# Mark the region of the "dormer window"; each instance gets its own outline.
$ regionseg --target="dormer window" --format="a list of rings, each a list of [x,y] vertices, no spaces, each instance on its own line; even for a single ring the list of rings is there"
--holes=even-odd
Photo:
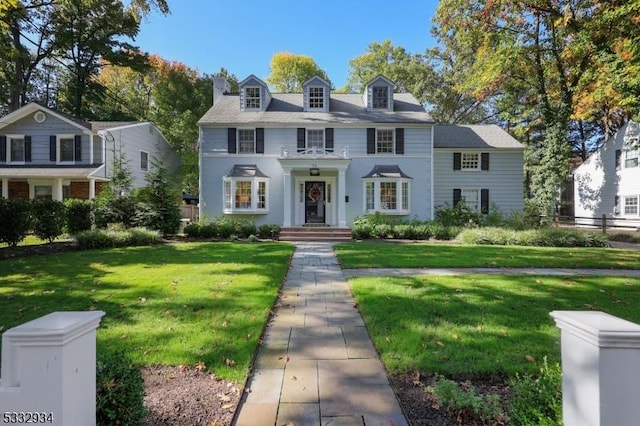
[[[309,109],[324,109],[324,87],[309,87]]]
[[[372,101],[372,105],[374,109],[388,109],[388,86],[374,86],[372,96],[373,96]]]
[[[261,109],[261,95],[260,97],[261,92],[259,87],[246,87],[245,90],[245,109]]]

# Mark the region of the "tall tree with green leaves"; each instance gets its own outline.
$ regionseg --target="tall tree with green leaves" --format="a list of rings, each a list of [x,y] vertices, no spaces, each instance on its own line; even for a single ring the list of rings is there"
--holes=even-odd
[[[298,93],[302,91],[302,84],[310,78],[314,76],[318,76],[329,82],[331,82],[325,71],[320,68],[310,56],[304,55],[298,55],[287,52],[281,52],[273,55],[270,62],[271,71],[266,80],[277,92],[288,93]]]

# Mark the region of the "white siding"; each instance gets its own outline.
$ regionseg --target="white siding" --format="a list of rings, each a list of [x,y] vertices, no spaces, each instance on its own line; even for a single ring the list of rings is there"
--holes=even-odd
[[[621,129],[598,150],[591,155],[586,161],[575,170],[574,175],[575,218],[599,218],[603,215],[628,219],[639,219],[639,215],[624,215],[624,197],[640,195],[640,167],[625,168],[625,141],[632,136],[637,136],[639,126],[635,123],[630,123]],[[621,151],[620,167],[616,169],[616,150]],[[593,222],[586,219],[575,219],[579,223],[589,223]],[[619,200],[619,207],[615,206],[616,196]]]

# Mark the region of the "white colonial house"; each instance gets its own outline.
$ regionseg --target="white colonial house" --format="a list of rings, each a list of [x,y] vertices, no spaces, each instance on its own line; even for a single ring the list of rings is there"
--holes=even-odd
[[[114,157],[120,158],[121,152],[133,177],[132,188],[146,186],[145,176],[151,168],[154,157],[163,162],[170,171],[176,171],[180,161],[160,131],[151,122],[89,122],[81,121],[34,103],[30,104],[0,118],[0,163],[1,195],[5,198],[51,198],[57,200],[68,198],[93,199],[99,191],[102,185],[110,180]]]
[[[576,223],[586,225],[600,224],[603,214],[613,220],[613,224],[619,226],[640,227],[640,168],[639,160],[640,138],[640,124],[635,122],[628,122],[599,149],[589,156],[586,161],[576,168],[574,172],[574,191]]]
[[[375,212],[400,218],[427,220],[433,218],[435,206],[464,199],[472,207],[485,212],[490,204],[495,203],[508,211],[522,208],[522,145],[496,126],[438,126],[412,94],[395,92],[395,84],[384,76],[377,76],[366,85],[363,94],[331,93],[329,83],[316,76],[303,83],[303,93],[273,95],[262,80],[252,75],[241,82],[239,94],[229,94],[229,85],[222,79],[214,78],[214,105],[200,120],[200,216],[208,219],[225,215],[251,217],[257,224],[273,223],[288,227],[316,224],[338,227],[349,227],[356,217]]]

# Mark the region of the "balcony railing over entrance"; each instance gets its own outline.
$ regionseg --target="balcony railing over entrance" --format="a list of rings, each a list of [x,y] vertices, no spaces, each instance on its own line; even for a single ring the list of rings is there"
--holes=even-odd
[[[350,158],[350,151],[348,145],[341,150],[337,153],[333,151],[329,151],[321,148],[315,147],[298,151],[291,152],[287,147],[281,147],[281,157],[286,158],[342,158],[346,159]]]

